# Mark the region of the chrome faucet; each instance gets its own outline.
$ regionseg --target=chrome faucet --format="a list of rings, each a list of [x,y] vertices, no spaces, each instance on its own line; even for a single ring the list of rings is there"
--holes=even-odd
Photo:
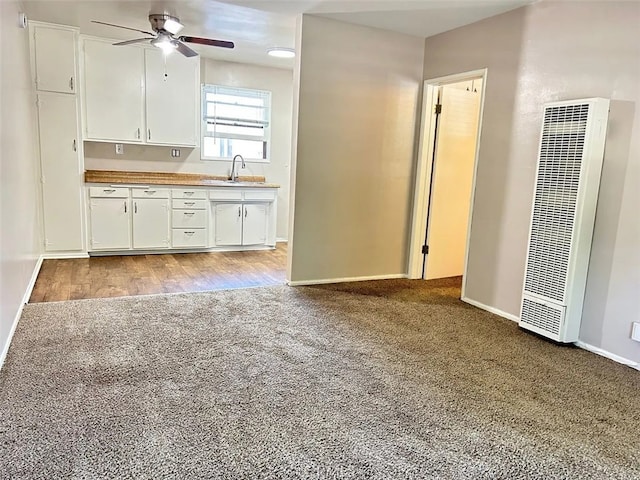
[[[239,157],[241,161],[241,166],[243,169],[246,168],[245,161],[242,155],[238,154],[233,157],[231,173],[230,180],[233,182],[237,182],[238,177],[237,172],[235,168],[236,160]]]

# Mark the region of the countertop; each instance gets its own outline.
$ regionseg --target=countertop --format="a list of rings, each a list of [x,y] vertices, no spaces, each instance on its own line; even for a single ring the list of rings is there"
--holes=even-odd
[[[84,175],[85,183],[132,184],[151,185],[181,185],[211,187],[228,187],[233,188],[242,187],[265,188],[279,188],[281,185],[270,183],[265,183],[265,177],[261,176],[239,176],[237,182],[229,182],[226,176],[183,173],[159,172],[140,172],[120,171],[98,170],[86,170]]]

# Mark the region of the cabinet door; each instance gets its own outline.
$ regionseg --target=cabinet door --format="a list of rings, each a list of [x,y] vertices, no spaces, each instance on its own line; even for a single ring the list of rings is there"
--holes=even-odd
[[[197,108],[199,77],[199,57],[185,57],[179,54],[171,55],[165,57],[159,49],[147,50],[145,52],[146,112],[147,125],[146,138],[147,143],[154,143],[176,145],[196,146],[198,142],[198,128],[199,122]]]
[[[39,141],[41,165],[43,210],[45,237],[45,250],[53,251],[81,250],[83,246],[83,221],[82,190],[83,180],[80,165],[80,158],[78,152],[78,126],[76,102],[75,96],[52,93],[43,93],[38,95],[38,109]]]
[[[84,44],[84,71],[86,139],[115,141],[142,142],[144,133],[143,108],[143,94],[144,64],[143,49],[138,47],[114,46],[104,41],[85,39]]]
[[[242,245],[249,245],[264,244],[266,241],[267,207],[265,204],[245,204],[243,207],[243,226]]]
[[[131,248],[131,228],[129,198],[90,198],[91,244],[91,250],[106,250],[127,249]]]
[[[214,210],[215,214],[215,242],[217,246],[230,245],[242,245],[242,233],[243,209],[242,204],[224,203],[215,204]]]
[[[36,81],[36,89],[40,91],[46,91],[75,94],[77,89],[76,78],[76,35],[74,31],[37,25],[34,29],[34,46]]]
[[[133,248],[143,248],[147,249],[156,248],[169,248],[169,200],[160,198],[133,198]]]

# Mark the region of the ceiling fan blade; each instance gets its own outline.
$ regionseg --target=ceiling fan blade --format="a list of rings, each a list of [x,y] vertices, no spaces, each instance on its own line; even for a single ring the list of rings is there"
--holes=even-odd
[[[229,41],[218,40],[199,37],[187,36],[180,36],[178,39],[181,41],[185,42],[198,44],[210,46],[214,46],[224,48],[228,48],[232,49],[235,46],[233,42]]]
[[[120,28],[138,32],[153,36],[155,37],[155,33],[150,32],[137,29],[119,25],[104,22],[98,21],[92,21],[94,20],[90,21],[93,23],[105,25]]]
[[[199,55],[196,52],[180,41],[177,41],[177,46],[176,48],[178,52],[187,57],[191,57]]]
[[[113,45],[117,46],[126,45],[132,44],[145,42],[149,42],[150,38],[137,38],[139,39],[135,39],[114,43]]]

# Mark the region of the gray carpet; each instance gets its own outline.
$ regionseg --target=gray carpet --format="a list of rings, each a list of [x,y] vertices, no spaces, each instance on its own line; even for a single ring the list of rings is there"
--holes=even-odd
[[[27,305],[0,377],[0,478],[23,479],[47,478],[376,479],[640,479],[640,373],[579,349],[557,346],[518,330],[515,324],[469,306],[453,298],[447,287],[436,295],[448,301],[425,301],[429,293],[400,296],[388,283],[396,298],[385,298],[382,287],[369,291],[276,287],[206,293],[151,296]]]

